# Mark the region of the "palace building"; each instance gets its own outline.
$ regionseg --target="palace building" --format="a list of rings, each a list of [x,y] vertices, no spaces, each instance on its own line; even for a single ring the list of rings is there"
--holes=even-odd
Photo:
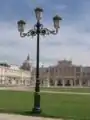
[[[77,87],[85,87],[83,86],[89,87],[90,85],[90,67],[88,66],[79,66],[72,64],[72,61],[64,60],[60,60],[62,61],[58,61],[58,63],[56,65],[50,66],[46,68],[42,66],[40,69],[40,74],[41,86],[48,86],[46,87],[53,86],[61,86],[66,87],[64,86]]]
[[[45,87],[63,87],[67,86],[74,87],[90,87],[90,66],[78,66],[72,63],[72,61],[66,60],[59,60],[56,65],[50,66],[45,68],[43,64],[41,68],[40,66],[40,86]],[[24,86],[35,87],[36,75],[35,67],[33,67],[33,66],[30,59],[29,54],[26,59],[21,66],[13,65],[9,65],[6,63],[0,63],[0,86]]]
[[[26,60],[24,62],[21,67],[20,67],[16,65],[9,65],[6,63],[1,63],[0,66],[0,86],[30,86],[31,84],[31,78],[32,74],[31,76],[32,70],[32,66],[30,62],[29,55],[28,55]]]

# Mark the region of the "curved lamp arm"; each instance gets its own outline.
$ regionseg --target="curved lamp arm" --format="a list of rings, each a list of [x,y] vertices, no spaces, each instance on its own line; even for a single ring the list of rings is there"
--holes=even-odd
[[[51,30],[47,28],[43,28],[43,26],[44,25],[40,24],[40,35],[44,36],[52,34],[55,35],[58,33],[58,30]],[[20,31],[20,35],[21,37],[25,37],[28,36],[26,37],[32,36],[33,37],[37,35],[37,25],[38,24],[34,25],[34,29],[30,29],[27,33],[21,32]]]
[[[27,37],[32,36],[32,37],[36,36],[37,33],[36,30],[32,29],[30,30],[26,33],[22,32],[20,32],[20,36],[22,37],[26,37],[27,35]]]
[[[59,32],[55,30],[51,30],[47,28],[43,28],[40,30],[40,34],[43,35],[50,35],[51,34],[55,35]]]

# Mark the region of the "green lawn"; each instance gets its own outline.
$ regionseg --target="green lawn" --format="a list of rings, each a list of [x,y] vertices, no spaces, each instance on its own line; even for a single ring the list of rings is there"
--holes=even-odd
[[[57,94],[41,93],[41,102],[42,114],[40,115],[48,116],[64,118],[73,118],[75,120],[90,120],[90,95],[73,95]],[[24,111],[31,111],[33,106],[33,93],[31,92],[26,92],[10,91],[0,90],[0,112],[6,112],[22,114],[28,113]]]
[[[42,86],[41,90],[48,91],[54,91],[61,92],[59,91],[64,92],[77,92],[86,93],[90,93],[90,88],[57,88],[59,87],[55,88],[43,88]]]

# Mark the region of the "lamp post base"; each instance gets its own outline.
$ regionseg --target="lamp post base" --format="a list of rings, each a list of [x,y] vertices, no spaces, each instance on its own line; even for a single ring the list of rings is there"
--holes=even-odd
[[[32,114],[40,114],[41,113],[41,109],[35,108],[32,109]]]
[[[34,95],[34,108],[32,109],[32,113],[35,114],[40,114],[41,113],[40,102],[40,96],[39,92],[35,92]]]

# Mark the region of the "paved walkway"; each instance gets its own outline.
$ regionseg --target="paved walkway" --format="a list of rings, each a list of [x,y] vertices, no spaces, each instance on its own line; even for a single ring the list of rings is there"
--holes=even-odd
[[[46,93],[59,94],[70,94],[74,95],[72,94],[79,95],[90,95],[90,93],[86,93],[76,92],[68,92],[70,91],[67,92],[63,91],[65,92],[55,91],[41,91],[41,93]]]
[[[70,94],[74,95],[72,94],[79,95],[90,95],[90,93],[86,93],[78,92],[74,92],[66,91],[68,92],[64,91],[63,92],[61,91],[53,91],[47,90],[49,91],[43,90],[39,91],[42,93],[47,93],[60,94]],[[23,87],[0,87],[0,90],[8,90],[21,91],[31,91],[31,93],[34,89],[35,88]]]
[[[37,117],[25,116],[19,115],[15,115],[11,114],[13,115],[9,114],[0,114],[0,120],[64,120],[62,119],[55,119],[47,118]]]

